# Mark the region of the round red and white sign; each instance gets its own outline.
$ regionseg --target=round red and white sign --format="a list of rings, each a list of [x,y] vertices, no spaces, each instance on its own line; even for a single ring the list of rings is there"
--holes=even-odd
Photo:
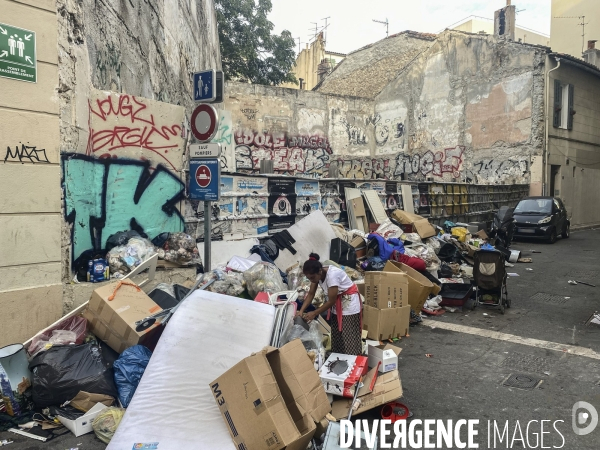
[[[195,176],[196,181],[201,188],[205,188],[209,186],[212,178],[212,173],[208,166],[204,165],[201,165],[196,169]]]
[[[212,105],[206,104],[201,104],[195,108],[191,118],[191,127],[192,133],[200,142],[209,142],[215,135],[217,130],[218,120],[218,114],[216,110]]]

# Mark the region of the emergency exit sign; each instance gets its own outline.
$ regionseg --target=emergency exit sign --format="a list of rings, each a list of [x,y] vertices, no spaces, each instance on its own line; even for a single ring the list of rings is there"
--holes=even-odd
[[[0,23],[0,76],[17,80],[37,83],[36,39],[35,32],[3,23]]]

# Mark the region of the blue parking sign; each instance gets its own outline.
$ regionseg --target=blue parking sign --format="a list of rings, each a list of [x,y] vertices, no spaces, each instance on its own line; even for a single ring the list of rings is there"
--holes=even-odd
[[[189,174],[190,182],[189,189],[190,199],[204,201],[216,201],[220,200],[220,177],[221,173],[220,160],[217,158],[208,158],[204,159],[191,159],[189,163]]]
[[[198,102],[213,102],[216,98],[216,74],[214,69],[211,69],[200,72],[194,73],[193,80],[194,100]]]

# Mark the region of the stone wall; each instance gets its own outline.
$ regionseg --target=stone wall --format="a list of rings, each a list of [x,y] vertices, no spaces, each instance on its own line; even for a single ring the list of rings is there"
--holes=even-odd
[[[529,183],[531,159],[542,152],[544,119],[543,112],[544,66],[545,49],[501,40],[490,36],[447,31],[441,34],[433,45],[419,56],[394,82],[389,84],[376,99],[375,112],[377,144],[376,156],[388,155],[395,158],[394,176],[409,180],[452,180],[481,183]]]
[[[216,19],[212,0],[103,0],[58,0],[59,94],[61,129],[60,153],[64,189],[62,247],[63,281],[71,280],[73,263],[87,250],[104,248],[107,238],[115,232],[130,229],[144,231],[151,238],[163,231],[180,231],[184,229],[183,210],[187,166],[186,149],[189,139],[189,120],[193,106],[191,73],[208,68],[221,69]],[[65,291],[65,303],[79,304],[81,299],[73,299],[71,291]]]

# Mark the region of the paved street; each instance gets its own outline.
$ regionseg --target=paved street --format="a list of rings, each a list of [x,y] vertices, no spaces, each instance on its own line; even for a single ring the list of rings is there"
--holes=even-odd
[[[501,430],[509,422],[508,435],[512,440],[518,420],[525,439],[528,421],[537,420],[529,426],[529,442],[525,448],[534,448],[541,420],[546,420],[544,446],[571,449],[596,449],[600,444],[600,427],[587,436],[576,436],[572,430],[571,419],[573,403],[584,400],[600,410],[600,325],[583,326],[586,320],[594,310],[600,310],[600,286],[570,285],[566,282],[571,278],[598,285],[599,275],[600,230],[573,232],[571,238],[552,245],[536,242],[516,242],[513,247],[522,251],[522,256],[533,258],[533,264],[518,264],[508,271],[520,274],[507,280],[512,306],[503,317],[498,310],[480,307],[429,319],[419,326],[411,328],[410,336],[401,341],[400,367],[404,393],[404,401],[412,410],[414,419],[480,419],[479,448],[511,448],[506,442],[488,446],[487,422],[496,420]],[[69,434],[44,444],[6,433],[0,433],[0,439],[9,438],[15,441],[8,450],[41,449],[63,450],[77,447],[81,450],[103,449],[104,445],[92,434],[77,438]],[[526,390],[503,386],[503,382],[512,374],[522,374],[542,380],[536,389]],[[376,419],[379,411],[375,409],[354,419]],[[556,424],[559,434],[553,429],[553,422],[564,420]],[[513,448],[523,448],[516,440]],[[532,249],[542,253],[531,253]]]

